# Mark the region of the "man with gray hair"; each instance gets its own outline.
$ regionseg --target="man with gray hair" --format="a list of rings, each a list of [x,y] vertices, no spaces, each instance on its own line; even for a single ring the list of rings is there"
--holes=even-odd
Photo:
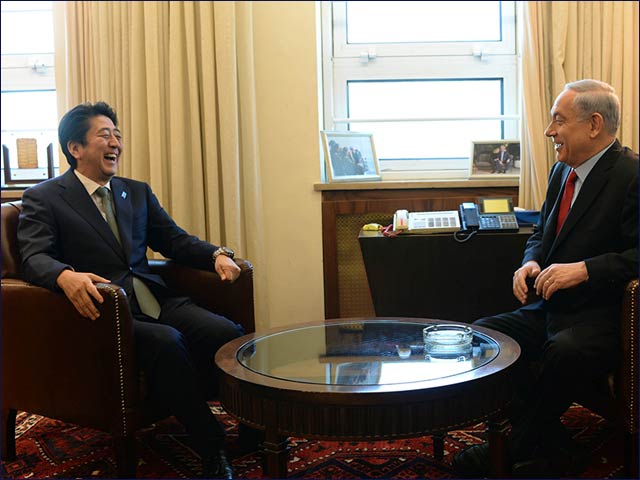
[[[513,381],[516,394],[510,414],[512,425],[508,446],[514,475],[523,478],[559,477],[578,474],[585,466],[586,454],[571,438],[560,422],[560,417],[576,398],[576,394],[615,368],[619,349],[619,319],[624,285],[638,274],[638,154],[621,145],[615,137],[620,121],[620,104],[613,88],[604,82],[589,79],[568,83],[556,99],[551,111],[551,121],[544,132],[554,143],[557,163],[551,169],[546,197],[537,226],[526,244],[522,265],[513,275],[513,293],[524,306],[515,311],[481,319],[474,323],[508,334],[520,344],[522,352]],[[454,456],[453,465],[460,477],[481,477],[488,473],[488,447],[484,444],[471,447]]]

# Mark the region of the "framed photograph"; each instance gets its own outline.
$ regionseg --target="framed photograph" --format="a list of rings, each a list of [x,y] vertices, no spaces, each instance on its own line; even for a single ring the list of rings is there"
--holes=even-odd
[[[376,154],[372,134],[368,133],[321,131],[326,163],[328,182],[353,181],[373,181],[381,179],[378,160]]]
[[[381,373],[381,362],[377,361],[372,361],[370,362],[351,362],[338,364],[336,370],[336,383],[342,385],[374,385],[379,381]]]
[[[470,178],[518,178],[520,175],[520,142],[515,140],[497,140],[493,141],[473,141],[470,159]]]

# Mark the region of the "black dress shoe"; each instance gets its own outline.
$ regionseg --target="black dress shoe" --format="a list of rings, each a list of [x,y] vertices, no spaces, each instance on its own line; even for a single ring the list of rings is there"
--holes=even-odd
[[[230,480],[234,479],[231,464],[228,460],[226,451],[221,448],[208,455],[203,457],[202,462],[202,478],[213,479],[221,479]]]
[[[484,478],[488,476],[489,472],[489,443],[482,443],[484,444],[474,445],[454,455],[451,464],[457,476],[461,478]]]
[[[575,443],[562,447],[551,448],[547,447],[541,450],[540,454],[530,459],[514,463],[512,471],[514,478],[549,478],[574,477],[580,474],[588,466],[590,459],[590,454],[585,448]]]
[[[564,470],[558,465],[554,464],[551,458],[545,457],[538,457],[514,463],[512,470],[512,474],[513,478],[523,479],[526,478],[559,478],[564,476]]]

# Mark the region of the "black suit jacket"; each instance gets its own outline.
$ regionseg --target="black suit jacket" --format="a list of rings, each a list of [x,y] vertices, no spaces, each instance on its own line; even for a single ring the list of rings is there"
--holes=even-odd
[[[207,270],[213,269],[212,254],[217,247],[188,234],[175,223],[160,205],[148,184],[115,176],[110,182],[122,246],[118,242],[85,188],[73,172],[69,169],[65,174],[39,184],[26,190],[23,195],[23,206],[18,228],[18,237],[23,263],[23,272],[27,281],[59,292],[56,279],[64,269],[71,268],[79,272],[90,272],[102,276],[123,287],[129,296],[133,294],[132,275],[140,277],[160,299],[170,294],[161,278],[150,271],[146,255],[148,247],[164,256],[186,265]]]
[[[559,234],[555,235],[558,211],[564,184],[571,168],[561,163],[556,163],[551,170],[547,194],[535,232],[527,242],[523,263],[535,259],[543,269],[554,263],[569,263],[585,260],[589,276],[588,281],[573,288],[558,291],[548,301],[540,300],[526,307],[530,309],[541,308],[548,312],[548,318],[559,328],[564,328],[577,322],[591,321],[604,331],[616,329],[623,287],[627,281],[638,276],[638,155],[616,141],[598,161],[583,184]]]

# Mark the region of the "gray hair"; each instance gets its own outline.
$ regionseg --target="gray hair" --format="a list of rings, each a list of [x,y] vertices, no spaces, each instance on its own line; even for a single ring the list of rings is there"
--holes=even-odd
[[[603,116],[605,131],[609,134],[615,136],[620,123],[620,101],[612,86],[604,82],[591,79],[585,79],[565,84],[565,90],[574,90],[577,94],[574,99],[573,104],[576,109],[580,120],[586,120],[594,113],[598,113]]]

